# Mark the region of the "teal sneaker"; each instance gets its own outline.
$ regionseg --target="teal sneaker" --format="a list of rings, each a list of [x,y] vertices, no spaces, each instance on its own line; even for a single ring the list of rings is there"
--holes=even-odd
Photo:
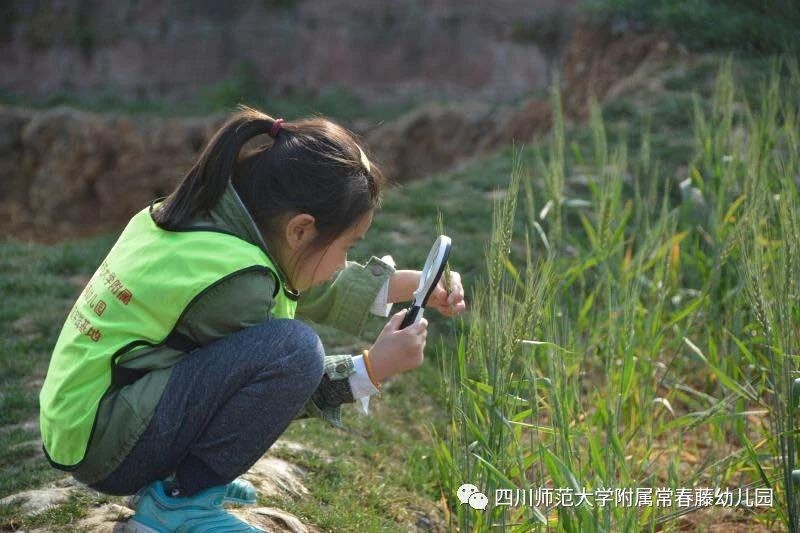
[[[223,505],[228,485],[209,488],[190,497],[173,497],[166,494],[163,481],[155,481],[141,492],[135,514],[128,522],[126,528],[127,532],[146,533],[165,533],[169,532],[188,533],[219,532],[242,533],[265,532],[238,519],[224,510]]]
[[[257,503],[257,493],[255,487],[248,481],[242,478],[236,478],[226,486],[225,496],[223,500],[223,504],[241,505],[253,505]],[[146,486],[135,494],[128,497],[125,503],[126,506],[135,511],[141,496],[150,486]]]
[[[227,504],[246,505],[253,505],[257,503],[257,493],[255,488],[252,483],[242,478],[236,478],[226,486],[226,491],[223,503]]]

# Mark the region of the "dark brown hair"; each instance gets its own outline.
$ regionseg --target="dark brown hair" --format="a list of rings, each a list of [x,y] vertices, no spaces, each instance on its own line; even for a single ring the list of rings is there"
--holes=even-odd
[[[354,134],[331,121],[321,117],[281,123],[277,133],[271,142],[243,150],[255,137],[270,133],[276,122],[273,118],[253,108],[242,107],[227,121],[209,142],[197,161],[178,186],[153,213],[154,221],[162,228],[172,230],[179,229],[197,215],[207,211],[216,205],[230,180],[255,222],[269,247],[280,246],[282,241],[281,231],[284,216],[305,213],[313,215],[318,236],[301,255],[324,248],[378,205],[384,179],[380,171],[366,156],[359,146]],[[297,266],[298,256],[291,267]]]

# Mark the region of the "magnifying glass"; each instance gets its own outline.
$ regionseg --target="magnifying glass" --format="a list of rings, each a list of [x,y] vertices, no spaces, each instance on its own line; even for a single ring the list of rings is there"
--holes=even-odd
[[[440,235],[436,240],[429,253],[423,268],[422,273],[418,287],[414,293],[412,304],[409,308],[399,328],[403,329],[410,325],[415,324],[422,319],[424,311],[424,307],[442,275],[451,249],[451,240],[448,236]]]

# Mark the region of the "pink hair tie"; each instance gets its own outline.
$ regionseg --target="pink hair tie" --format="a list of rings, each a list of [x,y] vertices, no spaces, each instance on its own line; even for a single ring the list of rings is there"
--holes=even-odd
[[[274,139],[280,130],[284,120],[283,118],[279,118],[275,120],[274,121],[270,130],[269,135]]]

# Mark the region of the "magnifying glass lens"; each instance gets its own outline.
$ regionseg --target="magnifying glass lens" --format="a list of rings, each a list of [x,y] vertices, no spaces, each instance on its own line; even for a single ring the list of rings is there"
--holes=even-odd
[[[399,328],[402,329],[415,322],[421,319],[424,308],[429,298],[440,279],[445,267],[450,252],[451,244],[450,238],[444,235],[440,235],[435,242],[428,255],[422,270],[420,282],[416,292],[414,294],[414,300]]]

